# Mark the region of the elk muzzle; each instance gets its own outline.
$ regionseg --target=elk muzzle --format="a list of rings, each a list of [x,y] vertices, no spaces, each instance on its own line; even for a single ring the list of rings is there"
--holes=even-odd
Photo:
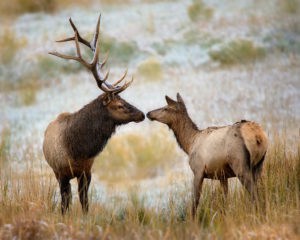
[[[135,114],[135,117],[134,122],[138,123],[139,122],[143,121],[145,118],[145,116],[143,112],[139,111],[139,112]]]
[[[148,112],[146,116],[147,116],[148,119],[152,121],[155,120],[156,120],[153,113],[155,111],[152,111]]]

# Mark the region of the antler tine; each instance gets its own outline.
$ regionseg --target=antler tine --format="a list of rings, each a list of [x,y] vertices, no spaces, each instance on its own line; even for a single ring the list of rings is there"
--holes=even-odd
[[[64,59],[73,60],[79,61],[78,57],[74,56],[72,56],[61,54],[55,51],[56,52],[47,52],[50,54]]]
[[[104,78],[103,79],[99,73],[99,67],[101,68],[103,66],[99,66],[99,63],[98,61],[100,49],[99,44],[96,44],[96,47],[93,59],[90,65],[91,66],[91,70],[96,81],[98,86],[100,85],[101,86],[103,83],[106,84],[105,82],[108,78],[109,74],[109,70],[106,74]],[[100,87],[102,90],[106,92],[108,91],[101,88],[103,87]],[[106,86],[109,90],[110,89],[108,85]]]
[[[71,18],[69,18],[69,21],[72,28],[76,35],[77,32],[78,37],[78,41],[90,48],[91,48],[91,46],[89,42],[80,36],[79,32],[76,27]],[[70,37],[63,39],[55,41],[57,42],[62,42],[75,41],[75,36],[74,37]]]
[[[128,70],[127,69],[121,78],[111,85],[112,84],[105,83],[109,75],[109,70],[103,78],[101,71],[106,63],[109,55],[107,53],[102,63],[99,63],[100,46],[98,45],[100,26],[101,14],[100,14],[97,21],[96,28],[92,41],[90,42],[81,37],[77,28],[70,17],[69,20],[71,26],[75,34],[73,37],[69,37],[55,42],[62,42],[75,41],[76,49],[76,56],[65,55],[57,52],[49,52],[49,54],[65,59],[73,60],[77,61],[81,63],[92,72],[97,84],[100,89],[107,93],[113,94],[117,94],[125,90],[132,82],[133,78],[129,82],[125,82],[124,86],[117,86],[124,80],[127,75]],[[81,51],[79,42],[83,44],[90,48],[94,54],[92,61],[89,63],[82,58]]]
[[[101,76],[100,76],[98,71],[97,70],[93,68],[92,71],[94,77],[98,85],[101,84],[105,84],[110,90],[112,87],[112,86],[106,83],[106,81],[108,78],[110,72],[108,70],[107,72],[104,77],[105,78],[101,78]]]
[[[128,70],[127,68],[126,70],[122,77],[113,84],[114,87],[116,87],[119,83],[123,81],[127,74]]]
[[[108,70],[103,80],[104,83],[106,80],[107,80],[110,73],[110,70]]]
[[[96,29],[94,34],[93,39],[90,43],[90,45],[93,51],[94,51],[97,45],[98,41],[99,32],[100,28],[100,24],[101,14],[100,14],[97,21]]]
[[[58,57],[61,58],[69,60],[74,60],[79,62],[83,64],[85,67],[90,68],[90,64],[89,64],[82,59],[76,56],[65,55],[57,52],[56,51],[54,52],[47,52],[50,54]]]
[[[100,65],[99,62],[99,58],[100,48],[98,43],[98,39],[100,27],[100,24],[101,14],[100,14],[97,21],[96,30],[93,39],[90,44],[90,47],[93,52],[94,52],[94,56],[91,63],[93,74],[97,82],[98,86],[104,83],[105,84],[107,88],[105,90],[101,88],[103,91],[112,90],[111,85],[105,83],[105,82],[108,78],[109,74],[109,70],[106,74],[104,78],[103,79],[99,73],[100,69],[104,66],[105,62],[107,61],[108,55],[106,57],[104,61]]]
[[[74,41],[75,39],[75,37],[69,37],[69,38],[58,40],[55,41],[57,42],[61,42]]]
[[[80,36],[79,32],[76,27],[71,18],[69,18],[69,20],[70,24],[73,29],[76,35],[77,32],[79,42],[83,43],[85,45],[90,48],[91,48],[91,46],[89,42]]]
[[[96,43],[96,49],[94,50],[92,48],[93,53],[94,52],[94,56],[91,63],[93,66],[96,65],[100,64],[98,62],[100,50],[99,44]]]
[[[75,40],[76,50],[78,58],[81,58],[79,59],[83,60],[81,55],[81,51],[79,46],[78,37],[78,32],[75,32]]]
[[[109,55],[109,53],[107,52],[105,57],[101,64],[99,65],[101,65],[100,68],[104,68],[103,67],[106,63],[108,59]]]
[[[122,87],[115,89],[114,94],[119,94],[120,93],[130,86],[133,81],[133,76],[130,81],[125,83]]]
[[[78,41],[78,34],[79,33],[75,32],[75,38],[74,36],[76,47],[77,56],[73,56],[57,53],[59,52],[49,52],[49,54],[65,59],[78,61],[79,62],[83,64],[83,65],[89,69],[91,69],[92,65],[87,62],[83,59],[82,58],[80,49]]]

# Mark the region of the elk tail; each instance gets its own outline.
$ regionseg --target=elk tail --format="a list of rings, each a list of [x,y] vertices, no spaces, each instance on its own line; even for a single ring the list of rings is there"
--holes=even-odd
[[[255,170],[260,173],[267,149],[268,143],[267,135],[266,134],[261,127],[257,123],[248,121],[242,121],[240,130],[245,145],[249,153],[250,157],[250,164],[249,162],[250,167],[254,170],[257,169]]]

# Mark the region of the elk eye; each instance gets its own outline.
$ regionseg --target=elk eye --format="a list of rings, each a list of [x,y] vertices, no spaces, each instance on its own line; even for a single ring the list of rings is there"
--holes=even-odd
[[[122,110],[120,109],[124,109],[124,106],[123,105],[119,105],[118,104],[117,109]]]

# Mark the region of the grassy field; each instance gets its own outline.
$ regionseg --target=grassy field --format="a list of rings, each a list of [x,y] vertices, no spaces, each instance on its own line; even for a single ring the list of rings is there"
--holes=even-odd
[[[57,190],[58,186],[52,174],[46,173],[41,169],[33,171],[30,149],[28,152],[28,157],[20,160],[26,161],[26,168],[21,173],[15,169],[9,156],[5,154],[5,142],[1,142],[0,177],[0,239],[64,239],[68,238],[77,239],[226,239],[299,239],[300,233],[299,227],[300,213],[300,145],[293,151],[287,150],[287,143],[284,135],[276,135],[270,144],[265,164],[263,174],[259,187],[260,199],[258,208],[252,206],[249,196],[243,188],[232,186],[236,183],[231,180],[231,188],[228,198],[224,199],[220,188],[211,181],[206,181],[199,208],[197,218],[193,220],[190,213],[191,206],[189,185],[186,189],[178,189],[174,194],[170,195],[167,207],[153,209],[145,205],[134,190],[129,193],[127,201],[120,202],[111,199],[114,204],[109,207],[98,202],[93,190],[90,191],[91,207],[88,215],[82,215],[77,196],[73,201],[72,209],[65,217],[61,216],[59,209],[59,198]]]
[[[299,0],[240,1],[190,0],[13,0],[0,2],[0,233],[0,239],[220,239],[300,239],[300,124],[300,5]],[[74,54],[74,44],[58,44],[54,41],[73,34],[67,20],[71,16],[85,38],[91,39],[97,17],[102,12],[101,27],[101,60],[109,52],[108,68],[111,72],[109,81],[114,82],[128,67],[128,77],[134,76],[134,82],[121,96],[144,112],[165,105],[164,95],[174,97],[178,91],[184,97],[190,116],[200,128],[230,124],[243,119],[258,121],[271,139],[259,187],[260,199],[257,208],[252,205],[248,194],[236,179],[230,179],[230,194],[225,200],[218,181],[205,180],[196,220],[191,217],[192,172],[189,168],[187,157],[179,148],[173,135],[167,127],[147,120],[138,124],[129,124],[119,128],[95,161],[90,192],[90,211],[87,216],[82,214],[77,194],[76,180],[72,180],[73,200],[71,211],[65,216],[60,215],[60,197],[58,184],[42,153],[43,134],[49,122],[62,112],[75,112],[100,94],[90,73],[77,63],[57,59],[47,54],[56,49],[66,54]],[[88,51],[83,51],[88,59]]]

